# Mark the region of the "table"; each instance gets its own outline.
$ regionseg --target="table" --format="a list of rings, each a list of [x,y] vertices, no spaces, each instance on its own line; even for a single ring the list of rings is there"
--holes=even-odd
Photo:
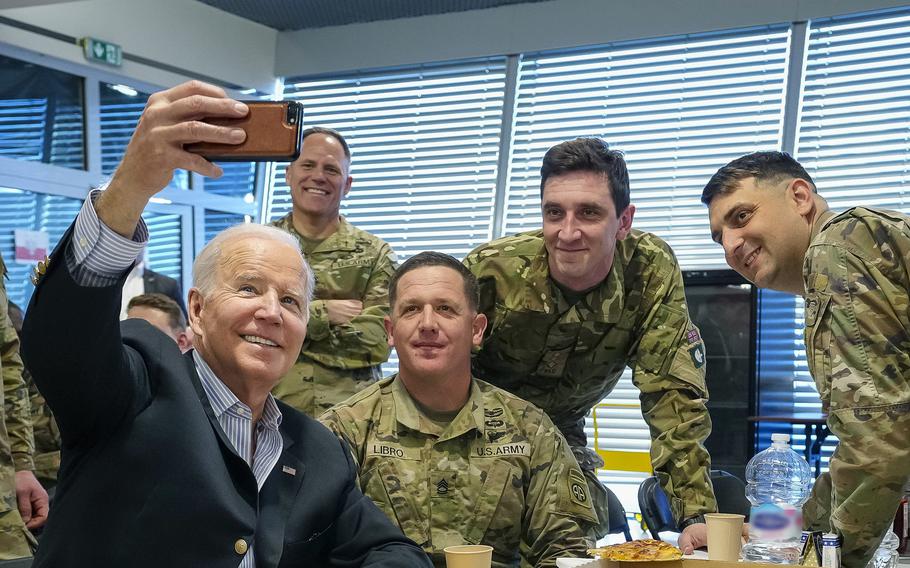
[[[806,442],[804,453],[807,463],[814,464],[815,477],[820,476],[821,456],[821,446],[830,432],[827,425],[827,415],[818,413],[794,413],[790,415],[761,415],[748,417],[749,422],[783,423],[804,426],[805,430]]]

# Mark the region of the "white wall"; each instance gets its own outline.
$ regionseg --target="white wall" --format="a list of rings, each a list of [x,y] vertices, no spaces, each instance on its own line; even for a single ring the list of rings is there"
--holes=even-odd
[[[646,38],[771,23],[798,21],[812,18],[908,4],[908,0],[551,0],[547,2],[506,6],[492,9],[279,33],[276,60],[276,75],[294,76],[524,52],[601,43],[625,39]]]
[[[124,52],[185,70],[186,74],[161,70],[154,67],[125,60],[120,70],[92,63],[104,69],[152,84],[170,86],[200,74],[244,87],[254,87],[270,93],[274,84],[274,63],[277,31],[191,0],[84,0],[14,8],[0,9],[1,16],[75,37],[89,36],[121,45]],[[0,23],[0,41],[46,55],[82,64],[89,64],[83,56],[81,47]]]

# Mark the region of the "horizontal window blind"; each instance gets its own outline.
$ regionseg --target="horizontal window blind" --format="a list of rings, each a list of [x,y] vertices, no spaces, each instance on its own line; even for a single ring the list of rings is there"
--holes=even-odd
[[[84,139],[83,78],[74,75],[0,55],[0,156],[9,158],[50,164],[77,169],[84,169]]]
[[[251,222],[251,220],[248,216],[211,210],[205,210],[204,217],[204,244],[208,243],[221,231],[234,225]]]
[[[609,44],[592,48],[525,55],[520,65],[508,177],[504,231],[508,234],[541,227],[539,169],[544,152],[555,143],[581,136],[598,136],[625,153],[631,177],[631,202],[637,206],[633,226],[662,236],[673,248],[684,268],[726,268],[721,249],[710,240],[707,210],[700,202],[701,189],[716,169],[736,157],[759,148],[777,149],[780,145],[789,38],[788,24],[747,29]],[[628,369],[615,390],[587,422],[588,443],[602,449],[648,452],[651,438],[638,406],[638,394]],[[637,488],[646,473],[603,471],[599,475],[617,494],[628,511],[638,511]]]
[[[8,270],[7,278],[5,283],[9,299],[25,310],[34,288],[30,279],[34,272],[35,262],[19,264],[15,261],[15,246],[14,229],[48,232],[49,252],[54,248],[76,216],[82,205],[82,200],[9,188],[0,188],[0,250]]]
[[[161,213],[146,211],[142,216],[149,230],[149,242],[146,250],[147,260],[147,266],[153,270],[176,279],[181,285],[181,289],[186,292],[183,282],[182,273],[182,216],[178,214]]]
[[[148,100],[149,94],[138,91],[126,85],[102,83],[99,86],[100,105],[98,110],[100,117],[101,153],[101,166],[103,175],[113,174],[124,154],[130,139]],[[185,189],[189,187],[189,175],[185,170],[177,170],[171,184],[177,187]]]
[[[895,210],[910,214],[910,146],[907,141],[910,130],[910,8],[900,8],[810,21],[808,50],[803,85],[796,157],[813,177],[820,193],[837,212],[858,205]],[[812,377],[805,371],[798,374],[795,389],[800,410],[821,410]],[[823,464],[827,462],[836,442],[832,435],[823,448]],[[801,330],[803,325],[802,302],[795,309],[795,318]],[[807,369],[801,344],[798,353],[801,369]],[[794,427],[794,440],[803,438],[802,427]]]
[[[602,136],[612,147],[625,152],[630,172],[632,201],[637,207],[634,226],[660,235],[670,243],[685,268],[725,267],[720,249],[710,241],[706,210],[699,200],[703,186],[716,169],[732,159],[757,148],[778,148],[780,143],[784,86],[789,32],[787,25],[611,44],[596,48],[526,56],[521,62],[508,181],[505,233],[512,233],[540,227],[539,170],[543,154],[551,145],[580,136]]]
[[[351,223],[386,240],[402,259],[424,250],[437,250],[461,257],[473,247],[490,240],[493,202],[504,96],[505,58],[496,58],[453,64],[430,65],[321,79],[287,80],[284,97],[303,102],[305,126],[330,126],[343,134],[351,146],[353,187],[342,203],[342,212]],[[290,195],[284,180],[284,164],[279,164],[272,173],[267,218],[275,219],[291,209]]]

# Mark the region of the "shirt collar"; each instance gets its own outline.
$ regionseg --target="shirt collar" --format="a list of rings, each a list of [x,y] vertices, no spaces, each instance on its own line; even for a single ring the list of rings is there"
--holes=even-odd
[[[193,349],[193,359],[204,391],[215,414],[216,418],[220,418],[223,413],[238,407],[246,410],[245,417],[252,418],[251,410],[246,404],[239,400],[236,396],[215,374],[197,351]],[[265,402],[260,422],[265,427],[277,431],[282,419],[282,415],[273,397],[270,393]]]

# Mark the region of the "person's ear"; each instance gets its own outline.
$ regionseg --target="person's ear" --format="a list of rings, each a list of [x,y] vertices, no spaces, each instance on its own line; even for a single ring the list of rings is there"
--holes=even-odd
[[[202,331],[200,325],[201,313],[204,306],[204,299],[200,291],[195,287],[190,289],[187,302],[189,327],[195,335],[202,335]]]
[[[390,347],[394,347],[394,341],[393,332],[394,326],[392,321],[389,316],[385,316],[383,321],[387,336],[387,342]]]
[[[484,313],[479,313],[475,315],[472,325],[472,342],[475,347],[481,346],[483,340],[484,332],[487,326],[488,320]]]
[[[789,184],[786,190],[788,199],[793,205],[797,213],[804,217],[810,214],[814,210],[815,204],[814,198],[815,194],[814,187],[806,180],[799,178],[794,178]]]
[[[632,227],[632,223],[635,211],[635,206],[630,203],[619,216],[620,225],[616,236],[617,240],[621,240],[627,237],[630,232]]]

